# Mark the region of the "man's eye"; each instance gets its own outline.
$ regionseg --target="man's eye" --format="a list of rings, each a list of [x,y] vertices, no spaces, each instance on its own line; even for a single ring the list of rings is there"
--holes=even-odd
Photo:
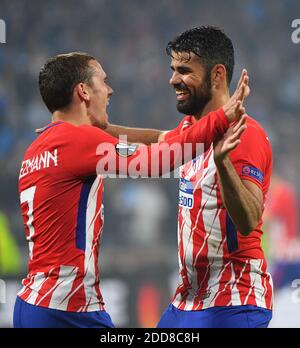
[[[187,69],[181,69],[178,71],[182,74],[188,74],[190,71]]]

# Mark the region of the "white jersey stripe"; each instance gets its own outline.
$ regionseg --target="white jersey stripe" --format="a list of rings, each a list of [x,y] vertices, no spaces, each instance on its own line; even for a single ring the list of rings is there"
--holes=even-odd
[[[18,293],[17,295],[20,297],[24,295],[26,293],[24,292],[31,291],[30,288],[30,286],[33,284],[34,280],[34,276],[36,275],[30,274],[28,276],[29,280],[30,279],[28,283],[26,284],[28,285],[24,285],[24,280],[22,281],[23,287]]]
[[[183,245],[184,254],[183,258],[185,261],[185,265],[190,263],[192,268],[190,272],[188,270],[188,276],[190,273],[193,277],[189,277],[189,282],[191,286],[191,292],[193,288],[197,288],[197,284],[198,280],[195,276],[194,268],[193,253],[193,247],[194,249],[193,240],[193,235],[198,223],[199,217],[201,216],[201,212],[202,208],[199,210],[194,227],[191,230],[192,223],[190,217],[190,210],[183,207],[181,212],[183,220],[182,224],[182,228],[180,228],[180,233],[178,233],[178,240],[184,240],[185,231],[189,232],[189,237],[187,245],[190,247],[185,247],[184,242]],[[198,186],[203,177],[207,174],[208,169],[203,169],[203,173],[196,183],[194,189],[195,190]],[[197,162],[197,168],[201,167],[202,168],[204,164],[203,157],[202,155],[201,157]],[[182,269],[182,264],[180,256],[180,250],[178,255],[180,270]],[[175,300],[179,304],[180,302],[179,297],[180,299],[180,294],[178,294]],[[191,302],[186,308],[188,310],[192,306]],[[187,222],[189,224],[185,230]],[[192,162],[190,162],[191,168],[192,166]],[[198,295],[195,292],[194,296]],[[184,169],[182,166],[180,170]],[[187,254],[190,256],[187,258]]]
[[[220,248],[220,244],[222,244],[223,240],[219,217],[221,210],[220,208],[216,211],[210,209],[217,207],[217,199],[216,170],[213,155],[210,156],[208,166],[210,170],[209,174],[202,183],[201,187],[202,191],[202,201],[207,202],[203,214],[204,227],[206,232],[209,236],[207,242],[208,251],[207,256],[209,263],[208,267],[210,273],[207,288],[206,298],[203,299],[203,307],[209,306],[209,304],[212,300],[215,292],[217,292],[219,285],[219,281],[225,268],[223,264],[223,248]]]
[[[231,282],[232,286],[231,293],[231,305],[237,306],[241,305],[241,301],[240,294],[238,290],[237,285],[236,276],[233,264],[231,263],[232,278]]]
[[[256,279],[258,275],[256,271],[255,272],[253,275],[253,270],[258,270],[255,268],[261,264],[259,263],[263,261],[261,260],[257,260],[257,259],[255,260],[250,260],[250,281],[251,285],[249,289],[248,293],[244,301],[244,304],[247,304],[249,298],[251,293],[255,287],[255,284],[257,284],[257,279]],[[256,301],[256,298],[255,299]]]
[[[261,269],[263,264],[263,260],[259,260],[254,259],[250,260],[251,269],[251,271],[250,275],[252,280],[253,278],[254,289],[256,304],[261,307],[266,307],[266,304],[265,300],[264,295],[265,290],[262,283],[262,279],[261,274],[262,276],[262,271]]]
[[[210,307],[214,306],[215,303],[218,297],[224,292],[225,292],[227,287],[234,283],[235,278],[235,274],[232,263],[230,262],[228,262],[224,268],[223,271],[230,265],[231,274],[231,278],[229,280],[224,286],[222,290],[217,292],[217,293],[214,297],[210,304]]]
[[[86,303],[91,303],[98,302],[97,295],[95,289],[96,275],[96,271],[94,261],[94,237],[95,239],[94,230],[95,216],[98,212],[96,211],[97,207],[97,193],[102,179],[101,176],[97,176],[92,186],[89,194],[87,203],[86,224],[86,238],[85,259],[84,263],[85,267],[85,276],[83,280],[85,292],[86,299]]]
[[[183,228],[182,240],[183,244],[183,248],[185,251],[184,260],[188,278],[190,286],[191,286],[191,292],[194,284],[192,284],[193,279],[191,279],[192,271],[192,270],[187,266],[192,264],[193,260],[193,244],[191,241],[191,227],[190,212],[187,208],[182,211],[184,221],[185,221]],[[188,310],[188,307],[184,308]],[[189,238],[186,237],[189,236]]]
[[[58,280],[56,285],[51,289],[47,292],[49,293],[53,292],[49,306],[51,308],[56,308],[60,310],[67,310],[68,302],[69,301],[62,302],[66,296],[71,291],[73,284],[74,281],[77,275],[77,268],[75,267],[62,265],[60,268]],[[41,298],[40,303],[42,300]],[[54,292],[53,290],[54,287]]]
[[[219,294],[220,279],[221,279],[224,272],[230,264],[229,260],[225,265],[222,260],[216,259],[218,260],[213,260],[213,261],[210,268],[211,275],[209,279],[209,284],[207,293],[210,295],[203,301],[203,309],[207,308],[212,306]]]
[[[241,272],[240,273],[239,277],[234,283],[232,289],[232,305],[241,305],[241,298],[240,293],[237,286],[238,286],[239,282],[243,275],[244,271],[245,271],[248,264],[249,264],[249,260],[247,260],[246,259],[245,264]],[[233,267],[233,271],[234,273],[234,269]]]
[[[45,280],[45,276],[44,272],[36,272],[38,273],[34,276],[34,280],[33,283],[31,287],[31,292],[27,299],[26,300],[27,303],[34,304],[39,294],[39,292],[46,279]]]

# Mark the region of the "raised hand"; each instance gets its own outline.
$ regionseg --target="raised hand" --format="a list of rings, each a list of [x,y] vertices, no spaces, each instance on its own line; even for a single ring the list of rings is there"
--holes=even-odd
[[[223,159],[227,156],[229,152],[236,148],[240,143],[241,142],[240,138],[246,127],[245,122],[246,124],[246,117],[244,114],[236,124],[232,124],[231,126],[224,135],[221,139],[215,141],[214,144],[214,159],[216,164],[219,162],[223,161]]]
[[[243,105],[244,99],[250,94],[249,81],[249,77],[246,69],[243,69],[238,83],[236,89],[234,93],[231,97],[225,105],[224,103],[223,109],[227,118],[228,118],[229,122],[232,122],[240,119],[243,114],[245,113],[245,109]]]

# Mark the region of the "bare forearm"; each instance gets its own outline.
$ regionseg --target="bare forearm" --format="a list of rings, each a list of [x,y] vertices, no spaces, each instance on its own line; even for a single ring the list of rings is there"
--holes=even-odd
[[[252,192],[247,189],[238,175],[228,156],[226,158],[221,161],[216,163],[222,199],[224,203],[225,207],[237,229],[244,235],[248,235],[258,224],[262,213],[262,205]]]
[[[119,136],[126,135],[127,137],[127,141],[131,143],[142,143],[148,145],[159,142],[158,141],[159,137],[163,132],[159,130],[152,129],[134,128],[110,124],[105,130],[105,132],[106,132],[113,136],[118,138]]]

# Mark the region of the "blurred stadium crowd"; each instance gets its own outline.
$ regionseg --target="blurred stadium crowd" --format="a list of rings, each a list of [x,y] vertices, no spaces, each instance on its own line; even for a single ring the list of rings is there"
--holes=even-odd
[[[167,83],[170,76],[169,59],[165,53],[165,46],[174,36],[191,27],[206,24],[215,25],[222,28],[232,38],[237,56],[233,86],[242,67],[248,68],[252,93],[246,105],[249,114],[260,121],[267,131],[273,145],[276,181],[270,195],[273,199],[267,214],[266,230],[269,234],[265,242],[269,258],[300,260],[300,249],[296,242],[299,235],[297,220],[299,211],[297,199],[300,191],[300,182],[298,178],[300,171],[299,149],[300,109],[300,44],[294,44],[291,39],[291,21],[300,15],[300,2],[295,0],[278,1],[254,0],[205,1],[201,0],[133,0],[39,1],[20,1],[0,0],[0,18],[5,20],[7,27],[7,43],[0,46],[0,196],[0,236],[8,230],[16,241],[20,254],[21,264],[15,261],[10,273],[18,275],[26,271],[27,246],[25,241],[18,199],[17,184],[20,161],[27,146],[36,136],[33,130],[50,122],[50,115],[42,103],[38,90],[37,80],[39,69],[49,56],[70,51],[85,51],[94,55],[100,60],[108,74],[110,84],[115,91],[109,109],[110,121],[117,124],[164,129],[171,129],[178,124],[181,117],[176,110],[174,93]],[[129,273],[146,266],[150,274],[157,272],[163,263],[167,269],[176,269],[177,255],[176,246],[177,180],[107,180],[105,194],[106,219],[101,260],[103,272]],[[5,268],[0,261],[0,273],[9,274],[11,270]],[[279,231],[275,236],[274,229]]]

